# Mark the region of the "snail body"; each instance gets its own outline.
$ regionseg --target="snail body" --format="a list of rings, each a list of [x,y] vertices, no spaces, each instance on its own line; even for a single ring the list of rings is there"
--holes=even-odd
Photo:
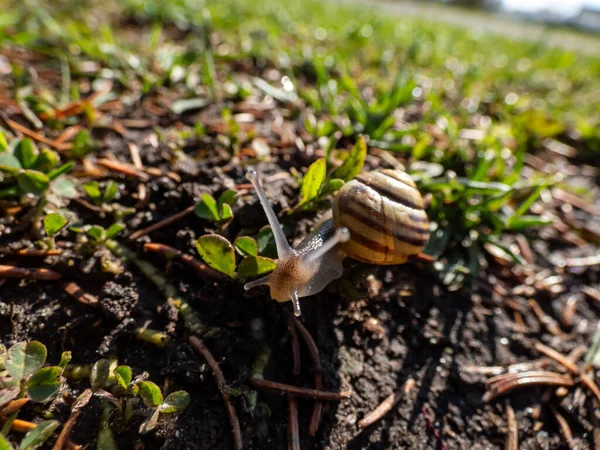
[[[246,290],[261,285],[269,285],[271,297],[279,302],[292,301],[295,315],[300,316],[299,298],[315,294],[321,291],[332,281],[341,277],[343,273],[343,259],[349,257],[364,262],[381,265],[395,265],[405,263],[411,255],[416,255],[422,251],[429,239],[429,221],[423,205],[423,200],[414,182],[407,173],[397,170],[382,169],[360,174],[353,180],[344,184],[334,197],[331,218],[318,225],[295,249],[290,247],[253,169],[246,175],[255,188],[274,234],[279,258],[276,269],[268,275],[245,285]]]

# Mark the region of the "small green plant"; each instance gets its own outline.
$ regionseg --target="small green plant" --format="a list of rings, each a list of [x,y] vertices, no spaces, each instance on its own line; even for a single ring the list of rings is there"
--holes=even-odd
[[[115,198],[118,193],[118,187],[116,183],[111,180],[105,186],[104,190],[102,190],[98,182],[94,181],[82,184],[83,189],[90,198],[95,205],[100,206],[106,204],[110,202]]]
[[[55,152],[46,148],[39,151],[33,141],[27,137],[15,143],[12,153],[6,148],[0,151],[0,172],[5,176],[0,185],[0,197],[13,197],[25,194],[31,194],[35,196],[40,196],[46,193],[51,186],[51,182],[58,179],[62,175],[70,171],[73,166],[72,161],[61,165],[59,155]],[[57,194],[67,194],[72,193],[73,184],[68,180],[64,179],[59,185]]]
[[[223,230],[233,219],[233,214],[232,207],[235,203],[237,194],[234,190],[227,190],[220,195],[217,202],[210,194],[203,194],[201,198],[197,203],[195,207],[195,213],[198,217],[215,222]]]
[[[68,221],[65,217],[60,214],[56,213],[49,213],[44,218],[43,225],[46,236],[46,238],[43,242],[48,248],[53,249],[55,246],[54,236],[67,226]]]

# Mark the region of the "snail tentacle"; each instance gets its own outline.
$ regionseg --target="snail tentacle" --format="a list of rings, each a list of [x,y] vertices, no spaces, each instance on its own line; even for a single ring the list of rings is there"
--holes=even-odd
[[[301,311],[299,299],[297,290],[295,290],[291,295],[291,299],[293,306],[294,314],[297,318],[301,316]]]

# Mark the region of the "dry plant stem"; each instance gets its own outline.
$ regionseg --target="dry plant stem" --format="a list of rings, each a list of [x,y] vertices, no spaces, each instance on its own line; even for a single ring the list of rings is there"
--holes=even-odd
[[[4,113],[0,113],[0,116],[12,130],[21,133],[26,136],[34,140],[54,148],[60,151],[69,150],[72,148],[72,144],[67,144],[57,143],[54,141],[45,137],[42,135],[25,127],[18,123],[8,118]]]
[[[534,299],[530,299],[529,302],[531,308],[538,319],[546,328],[552,335],[557,336],[562,336],[563,334],[558,325],[556,321],[545,313],[539,305]]]
[[[21,398],[12,401],[0,409],[0,417],[4,417],[13,413],[17,411],[29,401],[29,399],[27,398]]]
[[[190,344],[205,358],[211,370],[216,381],[227,410],[229,417],[235,449],[240,450],[243,448],[240,426],[235,407],[232,402],[231,397],[224,388],[226,387],[225,379],[220,369],[218,364],[210,352],[196,336],[190,336],[189,339]]]
[[[166,218],[160,221],[141,230],[136,231],[129,236],[129,240],[135,240],[150,233],[165,227],[179,220],[192,213],[195,209],[195,205],[193,205],[180,212]]]
[[[559,363],[569,371],[575,375],[579,375],[579,368],[571,361],[568,358],[557,351],[539,342],[535,342],[535,349],[539,352]]]
[[[315,389],[319,390],[323,390],[323,381],[322,370],[318,348],[310,333],[302,323],[295,317],[293,317],[294,323],[296,327],[303,339],[309,351],[310,356],[313,363],[314,376],[315,380]],[[320,425],[323,405],[321,401],[316,401],[314,405],[309,426],[309,436],[315,436]]]
[[[19,278],[24,279],[47,280],[59,280],[63,275],[48,269],[40,268],[24,268],[6,265],[0,265],[0,278]]]
[[[471,365],[462,367],[461,370],[469,373],[485,375],[499,375],[507,373],[512,373],[546,367],[550,363],[542,359],[530,362],[518,363],[507,366],[473,366]]]
[[[399,389],[391,394],[371,412],[358,422],[359,428],[365,428],[375,423],[381,419],[404,397],[410,393],[416,384],[414,379],[409,378]]]
[[[11,431],[19,432],[22,433],[26,433],[36,428],[37,424],[23,420],[15,419],[12,425]],[[64,447],[68,450],[80,450],[83,446],[77,445],[68,440]]]
[[[516,241],[519,247],[522,256],[528,264],[533,264],[535,261],[535,257],[531,248],[525,236],[518,234],[516,237]]]
[[[163,348],[168,340],[169,339],[166,333],[156,330],[145,328],[138,328],[136,331],[136,337],[141,340],[152,344],[160,348]]]
[[[292,372],[294,376],[298,376],[301,370],[300,353],[299,343],[293,316],[290,316],[288,320],[288,329],[290,333],[291,339],[292,352],[293,360],[293,367]]]
[[[139,147],[133,143],[129,143],[129,148],[131,156],[132,161],[135,168],[142,172],[144,168],[140,155],[139,151]],[[139,204],[143,205],[147,198],[147,193],[146,186],[142,183],[138,183],[138,196]]]
[[[572,432],[569,426],[567,421],[556,409],[553,405],[550,405],[551,412],[559,427],[561,434],[567,445],[570,450],[574,450],[575,449]]]
[[[289,395],[288,397],[289,415],[288,430],[289,450],[300,450],[300,440],[299,431],[298,416],[297,401],[293,395]]]
[[[506,407],[507,425],[508,429],[505,444],[505,450],[518,450],[518,424],[516,418],[515,413],[511,405],[507,401]]]
[[[598,419],[596,415],[596,408],[595,408],[592,400],[588,398],[586,404],[591,423],[593,428],[592,432],[593,448],[595,450],[600,450],[600,424]]]
[[[203,275],[221,279],[225,278],[226,276],[212,269],[193,257],[167,245],[152,242],[144,244],[144,250],[165,254],[169,259],[174,257],[190,266]]]
[[[577,295],[569,297],[565,306],[562,311],[561,315],[560,320],[561,325],[565,328],[571,328],[573,325],[573,321],[578,302]]]
[[[569,258],[565,260],[565,267],[585,267],[597,265],[600,265],[600,254],[595,256],[586,257],[578,258]]]
[[[62,254],[62,249],[22,249],[17,252],[18,256],[39,257],[56,256]]]
[[[147,174],[138,170],[132,165],[120,162],[120,161],[103,158],[96,160],[96,164],[113,171],[121,173],[125,175],[133,177],[138,179],[142,181],[146,181],[150,178]]]
[[[194,311],[187,300],[179,294],[176,288],[171,284],[167,280],[161,272],[153,265],[137,257],[135,253],[116,241],[110,239],[105,242],[106,247],[116,256],[122,259],[133,263],[139,268],[146,277],[153,281],[167,299],[167,303],[176,307],[184,320],[186,326],[191,333],[196,334],[205,335],[210,331],[216,331],[213,329],[208,329],[203,323],[196,311]]]
[[[253,387],[260,389],[271,390],[294,395],[299,397],[326,400],[329,401],[338,401],[352,397],[351,396],[351,391],[346,391],[338,393],[333,392],[321,391],[315,389],[303,388],[285,384],[254,378],[249,381],[249,384]]]
[[[587,374],[583,373],[580,376],[581,381],[584,386],[590,390],[593,395],[596,399],[599,405],[600,403],[600,390],[597,385]]]
[[[600,306],[600,291],[594,288],[587,286],[582,286],[581,289],[588,297],[597,302],[597,305]]]
[[[64,447],[81,411],[84,406],[88,403],[92,396],[92,392],[90,389],[86,389],[77,399],[75,403],[72,408],[69,418],[63,427],[60,434],[55,443],[52,450],[60,450]]]
[[[483,402],[488,402],[517,388],[524,387],[529,387],[537,385],[572,387],[575,383],[572,377],[570,376],[552,372],[535,371],[516,374],[507,374],[494,377],[495,381],[491,383],[483,397]]]
[[[83,304],[91,306],[95,306],[98,302],[97,297],[91,295],[82,290],[80,286],[73,282],[63,282],[62,285],[64,291],[73,297],[79,302]]]

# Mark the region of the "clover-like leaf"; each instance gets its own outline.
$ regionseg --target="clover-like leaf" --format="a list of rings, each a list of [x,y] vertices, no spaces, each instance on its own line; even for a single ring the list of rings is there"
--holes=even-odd
[[[106,236],[106,231],[103,227],[95,225],[91,225],[93,226],[88,226],[84,227],[85,232],[91,237],[97,241],[99,241],[105,238]]]
[[[28,342],[19,342],[8,349],[6,364],[6,369],[11,376],[18,380],[25,380],[41,368],[45,363],[47,355],[47,349],[43,344],[37,341]]]
[[[168,414],[183,411],[190,403],[190,398],[189,394],[185,391],[181,390],[169,394],[159,408],[160,412],[164,414]]]
[[[74,182],[66,177],[62,176],[64,177],[59,177],[53,180],[51,184],[51,189],[54,193],[60,197],[67,198],[76,198],[78,195]]]
[[[1,171],[13,174],[17,174],[22,167],[18,159],[13,155],[7,152],[2,152],[4,153],[0,153],[0,171]]]
[[[99,183],[96,181],[91,181],[93,182],[88,182],[83,184],[83,189],[88,196],[93,200],[97,200],[101,198],[102,194]]]
[[[220,235],[211,234],[200,237],[196,242],[197,251],[205,262],[212,268],[227,275],[232,278],[234,277],[235,269],[235,256],[233,247],[229,241]]]
[[[203,194],[201,198],[198,202],[195,207],[195,214],[199,217],[208,220],[214,221],[218,221],[220,217],[218,208],[217,203],[211,195],[207,194]]]
[[[90,376],[90,384],[93,389],[98,389],[104,386],[106,383],[110,374],[110,362],[106,359],[100,359],[93,365]]]
[[[27,170],[20,172],[17,176],[17,180],[18,184],[22,191],[26,193],[30,193],[38,196],[45,192],[48,188],[50,182],[50,178],[46,174],[33,170]]]
[[[262,256],[276,258],[277,256],[276,244],[273,232],[270,226],[264,226],[259,232],[256,239],[258,248],[258,254]]]
[[[38,157],[39,153],[33,141],[29,138],[25,138],[18,142],[14,149],[14,155],[19,161],[23,169],[29,169],[33,167]]]
[[[277,263],[272,259],[260,256],[250,256],[252,257],[247,257],[242,260],[238,268],[238,278],[248,278],[253,277],[267,273],[273,271],[276,267]]]
[[[234,245],[235,248],[241,256],[257,256],[258,252],[258,245],[255,239],[251,237],[246,236],[235,238]]]
[[[31,168],[41,172],[46,173],[50,171],[60,163],[60,158],[58,154],[50,149],[44,148],[40,153],[35,162]]]
[[[357,142],[350,152],[347,158],[341,166],[336,169],[333,175],[333,178],[341,179],[345,181],[349,181],[359,174],[364,164],[367,153],[367,147],[366,142],[363,136],[360,136]]]
[[[107,184],[105,188],[104,193],[102,198],[103,202],[107,203],[113,200],[116,196],[118,192],[118,188],[117,184],[113,181],[112,180],[107,183]]]
[[[142,400],[147,407],[151,408],[155,408],[159,406],[163,403],[163,396],[161,391],[159,387],[154,383],[150,381],[144,381],[139,384],[139,394]]]
[[[323,158],[319,158],[310,165],[306,174],[302,180],[301,191],[300,189],[301,197],[301,204],[305,204],[316,198],[318,195],[326,175],[326,160]]]
[[[106,231],[106,239],[109,239],[113,237],[119,233],[124,229],[124,225],[123,225],[119,223],[113,223]]]
[[[130,367],[125,365],[123,365],[115,368],[113,372],[118,383],[123,389],[127,389],[132,380],[132,371]]]
[[[52,213],[45,216],[43,224],[46,235],[50,237],[57,233],[67,225],[67,219],[61,215],[56,213]]]
[[[90,143],[90,136],[87,130],[80,130],[75,137],[73,141],[73,147],[71,151],[73,158],[81,158],[91,151],[92,147]]]
[[[21,442],[18,450],[33,450],[37,448],[43,444],[54,432],[54,430],[59,426],[59,422],[55,420],[49,420],[40,423],[33,429],[27,433]]]
[[[49,400],[55,396],[59,392],[61,384],[61,376],[63,369],[58,366],[41,368],[30,377],[27,383],[27,392],[29,397],[36,402],[44,402]]]

